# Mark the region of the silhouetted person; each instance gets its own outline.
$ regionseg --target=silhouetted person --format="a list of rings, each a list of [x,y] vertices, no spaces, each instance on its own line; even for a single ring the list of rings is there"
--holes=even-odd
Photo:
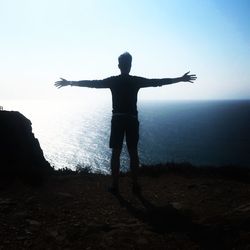
[[[196,75],[189,75],[189,72],[185,73],[182,77],[176,78],[150,79],[129,75],[132,61],[132,56],[127,52],[119,56],[118,61],[119,62],[118,66],[121,72],[121,74],[117,76],[113,76],[102,80],[92,80],[68,81],[62,78],[54,84],[59,88],[70,85],[70,86],[74,86],[96,88],[110,88],[112,95],[113,114],[112,116],[110,142],[109,145],[112,150],[111,165],[111,169],[113,180],[111,191],[114,192],[119,192],[119,178],[120,158],[124,137],[126,137],[126,143],[130,158],[130,166],[132,175],[133,187],[133,192],[139,192],[140,188],[137,179],[137,173],[139,165],[138,149],[137,148],[139,137],[139,126],[137,106],[137,95],[140,88],[161,86],[181,82],[192,82],[196,79]]]

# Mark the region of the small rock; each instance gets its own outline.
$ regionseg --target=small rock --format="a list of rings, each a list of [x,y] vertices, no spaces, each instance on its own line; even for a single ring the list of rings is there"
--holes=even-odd
[[[191,184],[186,187],[189,189],[197,188],[197,185],[195,184]]]
[[[26,229],[25,232],[27,236],[30,235],[32,235],[32,232],[30,230]]]
[[[19,236],[15,238],[18,240],[21,241],[28,239],[27,238],[26,236]]]
[[[61,234],[60,236],[57,236],[56,239],[58,241],[62,241],[66,238],[65,237],[64,238]]]
[[[31,225],[34,226],[40,226],[41,224],[39,221],[27,219],[26,221]]]
[[[5,206],[8,205],[6,206],[11,205],[17,204],[15,202],[10,199],[0,199],[0,206],[5,205]]]
[[[48,230],[48,234],[54,238],[57,238],[58,236],[58,231],[56,230]]]
[[[16,218],[24,218],[28,216],[28,212],[24,211],[20,211],[22,212],[17,212],[13,214],[13,217]]]
[[[63,197],[66,198],[73,198],[73,195],[69,194],[70,193],[59,192],[58,195]]]
[[[234,211],[246,213],[244,212],[250,212],[250,203],[248,203],[243,205],[242,205],[236,208]]]
[[[31,204],[35,202],[35,197],[31,196],[32,197],[29,197],[25,200],[26,204]]]
[[[178,202],[173,202],[169,203],[176,209],[179,210],[183,208],[183,206]]]
[[[148,240],[144,238],[139,238],[137,241],[137,243],[141,245],[145,245],[148,244]]]

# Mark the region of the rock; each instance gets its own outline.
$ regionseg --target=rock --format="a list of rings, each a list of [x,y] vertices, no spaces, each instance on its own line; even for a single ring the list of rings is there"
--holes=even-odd
[[[193,189],[197,188],[197,185],[195,184],[191,184],[186,187],[189,189]]]
[[[0,199],[0,212],[3,213],[8,213],[14,209],[16,204],[15,202],[10,199]]]
[[[69,194],[71,193],[58,192],[57,194],[62,197],[65,198],[73,198],[73,195]]]
[[[169,203],[176,209],[179,210],[183,208],[183,206],[178,202],[173,202]]]
[[[13,214],[14,219],[15,218],[18,219],[22,219],[28,217],[29,215],[27,211],[20,211]]]
[[[0,199],[0,206],[2,206],[5,205],[3,206],[15,205],[16,203],[10,199]]]
[[[137,241],[138,244],[143,245],[147,245],[148,244],[148,240],[144,238],[139,238]]]
[[[26,198],[25,202],[27,205],[31,205],[35,203],[36,202],[36,198],[33,196]]]
[[[27,237],[25,236],[19,236],[15,238],[18,239],[16,240],[23,241],[27,239]]]
[[[242,205],[238,207],[235,209],[234,210],[235,212],[239,212],[244,213],[250,212],[250,203],[249,203]]]
[[[58,236],[59,235],[57,230],[53,230],[51,229],[47,231],[49,236],[51,236],[53,238],[57,238]]]
[[[32,226],[40,226],[41,224],[39,221],[27,219],[26,221]]]
[[[44,157],[43,152],[38,141],[32,132],[32,128],[30,120],[29,120],[19,112],[11,111],[1,111],[0,114],[0,175],[4,180],[7,177],[12,179],[19,178],[25,181],[34,184],[35,184],[41,180],[47,173],[52,173],[53,169]]]

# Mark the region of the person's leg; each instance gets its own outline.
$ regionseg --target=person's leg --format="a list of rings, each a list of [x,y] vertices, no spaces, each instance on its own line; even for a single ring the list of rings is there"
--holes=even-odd
[[[130,166],[132,178],[133,186],[136,187],[138,186],[138,173],[139,163],[139,159],[137,147],[128,147],[128,150],[130,158]]]
[[[139,122],[137,118],[133,118],[133,117],[128,120],[128,121],[126,129],[126,138],[127,146],[130,158],[130,166],[132,178],[133,188],[133,192],[140,192],[140,188],[138,184],[138,176],[139,160],[138,151],[139,131]]]
[[[119,178],[120,160],[121,148],[113,148],[112,150],[111,165],[112,181],[112,189],[114,189],[114,191],[118,191],[119,189]]]
[[[111,166],[112,182],[111,190],[110,191],[114,192],[118,192],[119,190],[119,180],[120,160],[120,156],[122,148],[124,135],[124,128],[122,119],[118,116],[113,116],[112,119],[111,124],[111,128],[110,143],[109,145],[112,150],[111,162]]]

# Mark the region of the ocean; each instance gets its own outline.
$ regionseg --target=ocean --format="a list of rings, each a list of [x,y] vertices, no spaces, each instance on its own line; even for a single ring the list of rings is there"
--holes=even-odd
[[[238,101],[138,101],[140,128],[139,155],[141,164],[154,164],[170,162],[180,163],[187,162],[201,167],[207,165],[214,166],[227,165],[250,166],[250,101]],[[77,165],[90,167],[93,172],[100,171],[106,173],[111,172],[109,167],[111,152],[109,145],[110,123],[112,113],[111,102],[92,102],[88,101],[30,100],[14,100],[10,101],[1,101],[0,105],[6,110],[12,110],[19,111],[31,120],[33,132],[38,139],[46,159],[57,169],[66,167],[74,170]],[[121,170],[126,171],[129,167],[129,160],[127,151],[125,146],[121,156]]]

